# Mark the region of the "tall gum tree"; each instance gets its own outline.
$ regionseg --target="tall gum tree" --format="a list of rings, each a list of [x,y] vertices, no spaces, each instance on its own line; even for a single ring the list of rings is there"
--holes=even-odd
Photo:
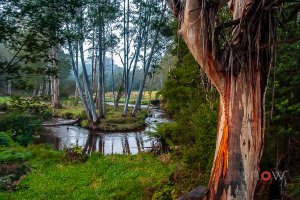
[[[184,1],[168,0],[169,6],[178,20],[180,28],[179,33],[183,38],[191,52],[220,94],[220,101],[217,134],[216,150],[208,188],[203,195],[204,199],[253,199],[259,171],[259,165],[263,150],[263,146],[265,127],[264,97],[270,70],[274,62],[274,55],[275,31],[274,14],[281,5],[279,1],[267,0],[233,0],[229,1],[221,0],[190,0]],[[217,23],[218,11],[227,4],[229,6],[233,20],[221,25]],[[223,29],[230,25],[231,31],[229,38],[223,42],[223,49],[220,43]]]

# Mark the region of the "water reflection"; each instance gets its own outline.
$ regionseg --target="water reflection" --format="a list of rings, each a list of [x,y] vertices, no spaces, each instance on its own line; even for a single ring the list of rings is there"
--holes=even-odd
[[[56,127],[46,127],[47,135],[43,134],[41,136],[41,142],[45,143],[49,143],[53,145],[53,147],[60,150],[66,147],[76,146],[80,146],[87,154],[91,154],[93,152],[99,152],[102,154],[135,154],[150,148],[152,144],[147,135],[143,132],[116,133],[90,133],[89,130],[76,126],[60,126]]]
[[[45,143],[49,143],[53,145],[53,147],[60,150],[66,147],[78,146],[82,147],[85,152],[89,154],[93,152],[99,152],[102,154],[135,154],[147,150],[151,149],[154,145],[154,141],[149,139],[149,138],[145,132],[146,131],[156,131],[156,124],[171,122],[171,120],[165,117],[164,111],[157,109],[151,109],[150,117],[147,117],[145,121],[147,125],[145,131],[138,132],[130,132],[126,133],[122,132],[114,133],[108,133],[92,132],[86,129],[76,126],[55,126],[45,127],[46,130],[44,135],[41,135],[41,142]]]

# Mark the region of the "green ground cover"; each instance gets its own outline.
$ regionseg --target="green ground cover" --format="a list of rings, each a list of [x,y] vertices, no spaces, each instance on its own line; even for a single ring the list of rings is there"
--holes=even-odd
[[[167,179],[175,169],[175,163],[170,162],[164,165],[158,158],[151,155],[118,155],[102,156],[96,153],[91,155],[85,163],[69,163],[63,160],[64,156],[63,151],[55,151],[39,145],[31,145],[26,148],[22,147],[16,147],[12,150],[21,153],[27,152],[31,156],[27,162],[31,168],[29,174],[22,179],[14,192],[4,191],[0,192],[0,199],[79,199],[101,199],[105,200],[114,199],[132,199],[134,200],[147,198],[147,190],[158,185],[162,179]],[[6,147],[2,147],[1,152],[5,152]]]

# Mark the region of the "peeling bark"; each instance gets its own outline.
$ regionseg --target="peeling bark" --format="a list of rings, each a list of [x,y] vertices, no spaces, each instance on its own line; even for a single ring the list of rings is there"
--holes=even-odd
[[[262,155],[265,125],[264,96],[270,69],[273,63],[274,50],[271,46],[269,49],[261,49],[261,44],[267,43],[270,44],[275,40],[274,37],[275,30],[272,16],[274,11],[272,9],[273,1],[247,0],[232,0],[228,2],[233,16],[233,20],[241,19],[238,25],[232,29],[232,37],[222,55],[220,55],[220,47],[216,46],[216,15],[219,9],[226,1],[188,0],[190,1],[183,1],[185,5],[180,5],[181,11],[173,10],[173,13],[178,13],[178,19],[180,23],[180,33],[194,57],[220,94],[220,103],[217,134],[216,150],[207,193],[205,194],[204,199],[245,199],[249,200],[253,199],[256,185],[259,175],[259,164]],[[173,0],[169,0],[172,10],[177,1]]]

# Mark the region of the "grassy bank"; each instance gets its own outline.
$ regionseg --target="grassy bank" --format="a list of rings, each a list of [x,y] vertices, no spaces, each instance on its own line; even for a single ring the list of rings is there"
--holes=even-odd
[[[147,105],[151,99],[155,99],[156,97],[156,95],[157,91],[151,91],[153,92],[148,91],[144,91],[143,94],[142,98],[142,102],[141,103],[145,105]],[[136,100],[138,95],[138,91],[133,91],[132,90],[130,99],[129,103],[134,104],[136,103]],[[106,95],[106,101],[108,101],[112,102],[113,100],[113,94],[112,92],[108,92],[104,95]],[[120,102],[120,103],[124,103],[125,101],[125,97],[121,97]]]
[[[96,126],[98,130],[107,131],[125,131],[136,130],[144,127],[145,123],[145,119],[147,116],[147,112],[146,110],[142,110],[138,112],[136,116],[131,116],[132,108],[128,108],[128,115],[126,116],[122,116],[122,114],[123,106],[120,106],[116,111],[113,106],[106,105],[106,113],[105,118],[101,119],[100,123]],[[80,125],[83,127],[87,128],[88,126],[88,122],[86,118],[86,115],[81,105],[77,106],[64,104],[63,108],[54,110],[54,114],[55,116],[67,119],[79,119],[81,120]]]
[[[50,150],[42,146],[33,145],[26,148],[20,148],[16,150],[19,152],[29,152],[31,156],[27,162],[31,167],[31,172],[24,178],[21,181],[14,192],[0,192],[0,199],[101,199],[105,200],[114,199],[146,199],[148,190],[158,184],[163,178],[168,178],[175,169],[175,164],[162,164],[157,157],[149,155],[131,155],[127,156],[121,155],[102,156],[98,154],[92,154],[85,163],[76,163],[71,164],[64,161],[63,156],[63,152]]]

